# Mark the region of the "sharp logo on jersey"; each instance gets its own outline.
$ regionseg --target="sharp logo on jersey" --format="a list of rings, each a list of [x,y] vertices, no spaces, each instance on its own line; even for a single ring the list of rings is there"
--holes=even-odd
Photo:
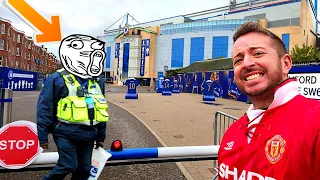
[[[219,167],[219,173],[220,177],[225,179],[242,180],[276,180],[275,178],[271,178],[271,177],[264,176],[255,172],[244,170],[238,170],[237,168],[229,169],[230,168],[229,166],[222,163]],[[240,173],[240,177],[239,175]]]
[[[224,147],[225,150],[231,150],[234,144],[234,142],[232,141],[228,143],[227,144],[228,147]]]
[[[265,149],[265,154],[267,158],[270,162],[270,163],[274,164],[280,160],[285,150],[286,141],[279,135],[275,135],[274,137],[267,141],[267,143]]]

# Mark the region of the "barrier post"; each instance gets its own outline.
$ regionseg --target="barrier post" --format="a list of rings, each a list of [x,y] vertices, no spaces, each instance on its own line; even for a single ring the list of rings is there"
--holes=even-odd
[[[5,88],[1,88],[0,93],[0,127],[4,126],[5,125],[10,123],[11,122],[12,108],[12,103],[13,91],[11,89]]]

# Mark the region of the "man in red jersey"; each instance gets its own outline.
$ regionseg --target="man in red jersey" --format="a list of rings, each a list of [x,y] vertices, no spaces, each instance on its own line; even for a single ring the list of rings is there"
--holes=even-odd
[[[240,91],[248,96],[252,104],[244,115],[233,124],[232,124],[224,135],[219,149],[218,158],[219,180],[223,179],[246,180],[313,180],[320,179],[320,102],[316,100],[308,99],[299,94],[298,87],[298,82],[294,79],[289,79],[288,74],[292,66],[292,61],[290,56],[286,52],[285,46],[279,37],[267,30],[263,28],[256,22],[250,22],[244,24],[238,28],[233,37],[234,45],[232,53],[234,68],[234,80]]]

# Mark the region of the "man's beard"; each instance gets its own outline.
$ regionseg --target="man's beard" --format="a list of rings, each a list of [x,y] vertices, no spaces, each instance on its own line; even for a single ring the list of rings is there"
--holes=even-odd
[[[280,60],[279,59],[277,69],[273,72],[279,72],[276,75],[278,76],[268,76],[268,83],[266,88],[261,91],[254,92],[246,91],[245,88],[241,88],[237,85],[238,86],[240,91],[244,94],[248,96],[255,97],[260,96],[268,92],[273,91],[275,90],[278,85],[282,82],[282,73]],[[264,76],[268,73],[266,72],[265,72]],[[254,70],[251,70],[247,72],[250,72]]]

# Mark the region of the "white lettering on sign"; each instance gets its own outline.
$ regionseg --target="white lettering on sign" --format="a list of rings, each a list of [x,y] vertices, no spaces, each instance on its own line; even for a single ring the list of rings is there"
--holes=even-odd
[[[298,73],[296,74],[289,74],[288,76],[291,78],[296,78],[299,83],[298,89],[299,87],[300,94],[308,98],[320,100],[320,73],[304,73],[302,74]]]
[[[127,38],[123,38],[119,41],[121,41],[121,43],[126,43],[135,42],[136,39],[135,38],[125,37]]]
[[[10,150],[17,149],[21,150],[24,149],[28,149],[32,146],[35,145],[35,141],[33,140],[11,140],[5,141],[7,140],[1,140],[0,143],[0,150],[6,150],[8,147]]]
[[[34,75],[32,74],[27,74],[13,73],[13,72],[11,69],[8,73],[8,77],[9,79],[16,78],[28,78],[33,79],[34,77]]]
[[[255,179],[260,180],[276,180],[276,179],[271,177],[265,176],[263,176],[255,172],[244,170],[242,170],[240,176],[238,176],[240,172],[237,168],[230,168],[229,170],[229,166],[222,163],[219,167],[219,175],[223,178],[227,179],[244,180],[251,180]]]

